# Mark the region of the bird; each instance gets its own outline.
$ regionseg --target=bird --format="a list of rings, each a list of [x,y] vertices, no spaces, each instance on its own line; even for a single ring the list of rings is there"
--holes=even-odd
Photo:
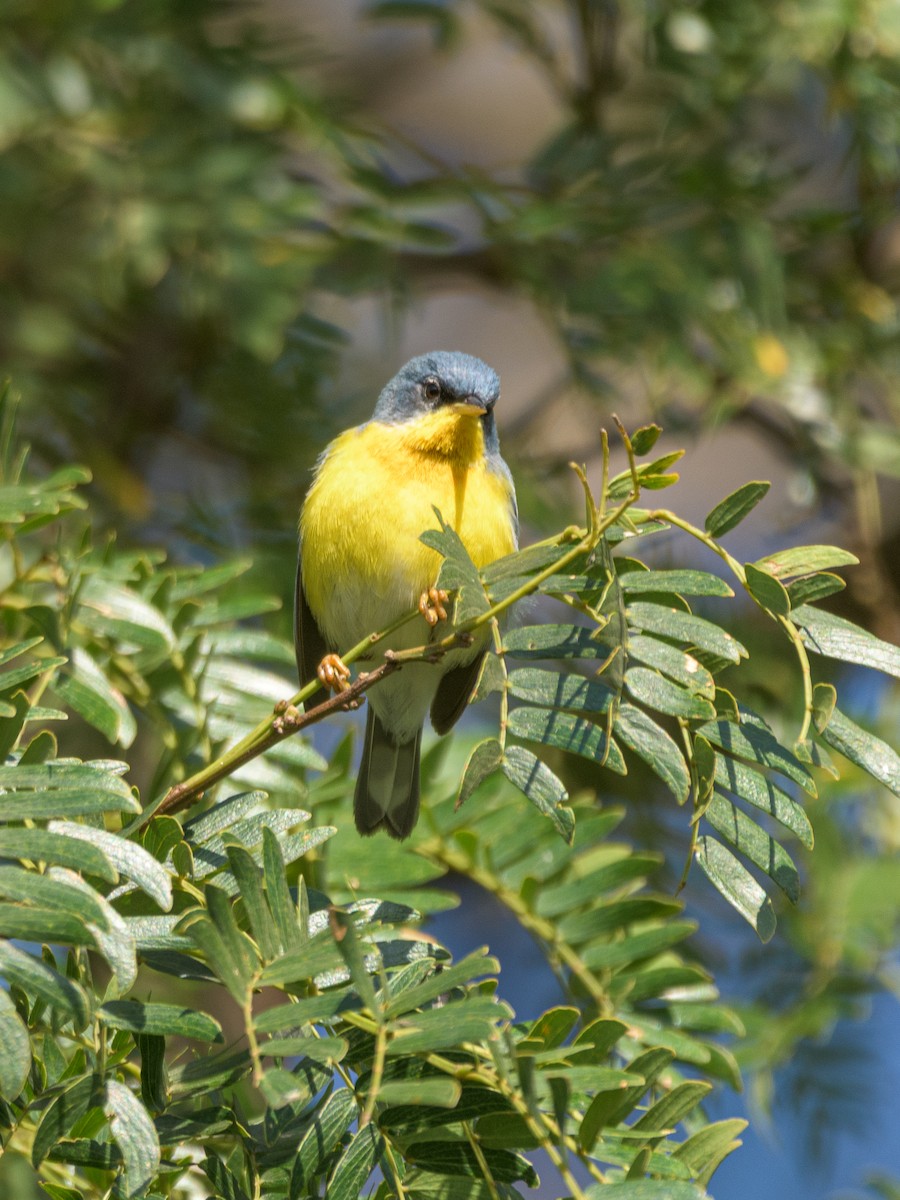
[[[350,673],[338,655],[418,608],[430,628],[424,631],[418,618],[412,619],[379,644],[379,652],[421,646],[447,616],[447,594],[436,587],[442,557],[419,540],[425,530],[439,528],[435,508],[456,532],[479,569],[517,549],[518,517],[513,477],[500,452],[494,409],[501,390],[497,373],[480,359],[461,352],[437,351],[411,358],[381,390],[371,419],[338,435],[320,455],[300,513],[294,621],[296,657],[301,686],[315,680],[336,692],[347,687]],[[368,690],[366,727],[354,798],[354,821],[360,834],[368,836],[381,829],[396,839],[407,838],[418,820],[420,745],[427,714],[436,733],[445,734],[456,723],[473,694],[490,634],[485,627],[468,645],[453,649],[436,662],[409,662]]]

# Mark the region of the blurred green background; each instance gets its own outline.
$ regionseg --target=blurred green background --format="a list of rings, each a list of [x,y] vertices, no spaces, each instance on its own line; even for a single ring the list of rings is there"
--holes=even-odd
[[[694,519],[746,478],[773,478],[773,495],[746,526],[744,558],[792,540],[840,541],[861,558],[839,603],[879,636],[900,639],[900,7],[895,0],[716,0],[700,3],[624,0],[293,0],[6,0],[0,20],[0,365],[22,397],[22,424],[44,463],[87,462],[99,513],[124,541],[163,543],[180,559],[205,562],[234,549],[251,551],[257,576],[288,599],[293,578],[296,511],[317,453],[338,429],[367,417],[380,387],[409,355],[439,347],[484,356],[502,375],[501,438],[516,475],[527,538],[576,515],[566,462],[574,457],[598,471],[600,427],[617,411],[631,428],[652,417],[666,426],[665,448],[690,447],[678,508]],[[858,789],[853,773],[813,813],[818,839],[802,910],[785,916],[778,945],[760,953],[720,911],[704,949],[745,1007],[751,1033],[743,1054],[756,1113],[794,1113],[780,1156],[791,1161],[770,1197],[833,1194],[836,1183],[863,1186],[866,1166],[900,1169],[880,1130],[900,1076],[896,1031],[897,803]],[[856,710],[895,742],[897,701],[857,674],[845,680]],[[641,840],[683,843],[683,828],[658,810],[638,779],[627,796]],[[779,1157],[773,1145],[737,1155],[722,1172],[717,1196],[758,1196],[759,1164]],[[741,634],[755,649],[761,699],[795,685],[762,626]]]

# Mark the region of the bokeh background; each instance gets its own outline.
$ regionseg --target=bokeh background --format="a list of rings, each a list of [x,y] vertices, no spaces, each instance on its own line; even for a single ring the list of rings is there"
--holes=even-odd
[[[882,637],[900,639],[900,5],[894,0],[266,0],[5,0],[0,15],[0,366],[22,398],[21,421],[44,463],[87,462],[100,520],[124,542],[161,544],[179,560],[208,562],[239,549],[253,556],[253,577],[284,597],[286,630],[294,566],[295,514],[318,451],[340,428],[368,417],[380,386],[412,354],[443,347],[481,355],[501,373],[500,437],[516,475],[526,539],[578,516],[568,460],[599,470],[599,431],[617,411],[631,428],[651,418],[665,426],[664,448],[688,447],[684,480],[670,501],[694,520],[745,479],[773,479],[773,491],[730,545],[744,559],[793,541],[839,541],[861,558],[834,605]],[[898,961],[900,810],[851,771],[813,807],[818,847],[805,862],[806,896],[766,948],[693,877],[687,899],[704,920],[700,949],[747,1023],[745,1096],[722,1095],[718,1115],[750,1114],[746,1145],[714,1179],[719,1200],[900,1195]],[[456,951],[489,939],[507,961],[502,991],[525,1017],[554,998],[516,930],[471,893],[435,927]],[[677,879],[686,823],[660,803],[646,779],[600,781],[585,768],[584,784],[628,803],[631,836],[669,852]],[[898,697],[860,670],[840,680],[854,716],[897,745]],[[759,707],[798,688],[780,647],[745,612]],[[673,538],[655,551],[667,563],[693,552]]]

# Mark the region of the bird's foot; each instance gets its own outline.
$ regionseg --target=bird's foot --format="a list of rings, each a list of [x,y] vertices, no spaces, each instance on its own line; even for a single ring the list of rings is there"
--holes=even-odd
[[[323,687],[327,690],[339,693],[349,689],[350,671],[338,654],[327,654],[317,666],[317,676]]]
[[[434,586],[421,594],[418,604],[418,610],[432,628],[440,621],[446,620],[448,615],[445,606],[449,599],[447,591]]]

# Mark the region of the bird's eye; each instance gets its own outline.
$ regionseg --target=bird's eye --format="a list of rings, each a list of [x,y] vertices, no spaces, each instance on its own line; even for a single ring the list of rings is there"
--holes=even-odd
[[[434,378],[428,378],[423,383],[424,394],[427,399],[433,401],[439,399],[441,395],[441,387],[439,381]]]

